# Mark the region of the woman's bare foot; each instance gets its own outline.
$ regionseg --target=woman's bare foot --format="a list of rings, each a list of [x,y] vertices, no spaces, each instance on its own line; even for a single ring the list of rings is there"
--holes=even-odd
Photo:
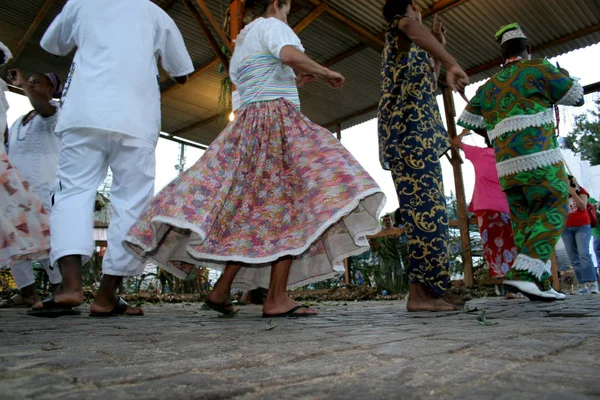
[[[215,287],[209,294],[206,298],[206,301],[210,302],[217,305],[222,306],[224,311],[228,313],[236,313],[239,309],[234,308],[231,301],[230,291],[224,289],[227,288],[219,288],[215,286]]]
[[[301,306],[301,304],[296,302],[287,296],[287,294],[283,294],[285,295],[273,296],[268,295],[263,308],[263,313],[268,315],[272,315],[283,314],[288,312],[292,309],[296,307]],[[310,308],[300,308],[292,314],[295,315],[314,315],[318,314],[317,310]]]
[[[424,311],[454,311],[461,310],[459,306],[450,303],[435,295],[424,285],[420,283],[411,283],[407,305],[407,309],[409,312]]]

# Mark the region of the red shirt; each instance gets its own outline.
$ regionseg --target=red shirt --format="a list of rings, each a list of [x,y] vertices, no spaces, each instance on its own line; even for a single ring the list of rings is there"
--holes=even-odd
[[[591,223],[589,215],[587,209],[579,210],[574,200],[570,194],[569,197],[569,212],[566,227],[576,227],[588,225]],[[587,195],[589,200],[589,194],[584,188],[580,188],[576,191],[579,196],[583,195]]]

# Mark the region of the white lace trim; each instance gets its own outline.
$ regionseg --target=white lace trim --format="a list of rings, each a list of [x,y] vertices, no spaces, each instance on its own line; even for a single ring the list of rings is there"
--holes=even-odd
[[[464,110],[459,119],[458,124],[459,125],[463,126],[463,124],[468,127],[481,128],[485,128],[483,116],[472,113],[466,110]]]
[[[556,104],[561,105],[575,105],[581,102],[584,96],[584,90],[580,83],[578,78],[571,78],[575,81],[569,90]]]
[[[498,123],[492,130],[488,131],[488,136],[490,141],[494,140],[505,133],[519,131],[531,127],[539,127],[554,122],[554,113],[552,108],[551,108],[543,112],[529,115],[519,115],[507,118]]]
[[[545,271],[549,273],[551,276],[552,274],[552,265],[551,260],[548,260],[545,265]]]
[[[547,270],[546,263],[538,259],[535,259],[525,255],[519,254],[516,259],[512,267],[517,270],[522,270],[534,275],[539,282],[543,275]]]
[[[544,151],[517,157],[507,160],[499,162],[496,165],[499,177],[502,177],[524,171],[530,171],[545,166],[555,164],[564,160],[560,149],[552,149],[550,150]]]

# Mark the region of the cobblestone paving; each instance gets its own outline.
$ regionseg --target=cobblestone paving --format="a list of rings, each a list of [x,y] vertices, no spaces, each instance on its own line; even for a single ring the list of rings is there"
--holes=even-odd
[[[147,316],[98,319],[82,316],[47,319],[28,317],[23,309],[0,310],[0,399],[219,399],[223,398],[276,399],[591,399],[600,397],[600,296],[570,296],[564,303],[534,304],[525,300],[479,299],[469,303],[470,312],[436,313],[407,313],[403,301],[319,304],[321,314],[318,318],[277,320],[275,329],[267,330],[270,321],[260,318],[261,310],[254,306],[245,306],[235,318],[219,318],[213,312],[201,310],[198,304],[145,306]],[[491,326],[482,325],[477,319],[483,309]]]

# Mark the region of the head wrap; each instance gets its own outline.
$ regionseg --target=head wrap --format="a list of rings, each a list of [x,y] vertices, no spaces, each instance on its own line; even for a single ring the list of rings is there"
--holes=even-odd
[[[51,81],[53,88],[53,95],[52,93],[53,98],[57,98],[61,97],[62,93],[61,82],[57,74],[53,73],[45,73],[44,75]]]
[[[0,65],[4,65],[5,64],[13,57],[11,52],[6,45],[4,45],[1,41],[0,44],[0,53],[1,51],[4,55],[4,60],[2,64],[0,64]]]
[[[496,40],[499,41],[502,46],[506,41],[514,39],[528,39],[524,33],[521,29],[519,23],[512,23],[502,27],[495,35]]]

